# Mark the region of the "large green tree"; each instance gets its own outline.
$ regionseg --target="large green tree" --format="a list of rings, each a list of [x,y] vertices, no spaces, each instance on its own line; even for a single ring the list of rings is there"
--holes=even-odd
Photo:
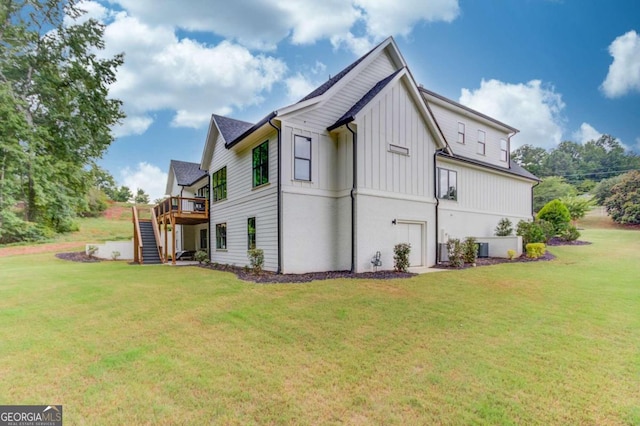
[[[93,19],[77,20],[84,12],[78,8],[77,0],[2,0],[0,4],[0,150],[0,208],[9,215],[19,213],[14,206],[23,206],[22,213],[24,221],[37,222],[58,231],[68,230],[73,216],[83,203],[93,181],[90,176],[92,165],[106,150],[112,141],[111,127],[124,117],[121,108],[121,101],[108,97],[108,88],[115,80],[116,71],[123,61],[123,55],[107,58],[102,57],[104,26]],[[0,215],[0,227],[6,226]]]
[[[620,181],[611,188],[611,195],[605,201],[606,210],[615,222],[623,224],[640,224],[640,171],[632,171],[621,176]]]

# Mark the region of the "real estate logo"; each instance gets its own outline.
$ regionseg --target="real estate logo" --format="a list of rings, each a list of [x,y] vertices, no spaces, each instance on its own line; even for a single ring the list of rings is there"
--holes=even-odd
[[[61,426],[63,417],[63,409],[62,405],[36,405],[8,406],[0,406],[0,426]]]

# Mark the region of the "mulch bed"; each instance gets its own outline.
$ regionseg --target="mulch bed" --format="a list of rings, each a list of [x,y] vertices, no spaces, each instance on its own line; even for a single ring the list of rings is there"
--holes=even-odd
[[[75,262],[88,263],[93,263],[101,261],[105,259],[100,259],[93,257],[88,256],[85,252],[70,252],[68,253],[58,253],[54,256],[61,259]]]
[[[389,279],[410,278],[417,274],[388,271],[369,272],[352,274],[348,271],[335,271],[298,274],[278,274],[264,270],[260,275],[239,267],[219,264],[203,264],[199,267],[209,269],[234,273],[241,280],[259,283],[305,283],[313,281],[344,278],[359,279]],[[528,258],[525,254],[511,260],[504,258],[477,258],[476,267],[507,263],[550,261],[557,257],[547,251],[542,257],[535,259]],[[70,253],[59,253],[55,256],[64,260],[86,263],[99,262],[103,260],[88,256],[85,252],[72,252]],[[575,241],[569,242],[556,238],[549,240],[548,246],[573,245],[588,245],[593,243],[585,241]],[[443,262],[432,267],[439,269],[466,269],[474,266],[467,264],[460,268],[454,268],[447,262]]]
[[[217,264],[201,265],[201,267],[220,271],[232,272],[241,280],[259,283],[305,283],[317,280],[323,280],[344,278],[371,279],[387,279],[408,278],[417,275],[412,273],[405,273],[390,271],[384,271],[361,273],[352,274],[348,271],[337,271],[321,272],[301,274],[277,274],[273,272],[265,271],[258,275],[239,267]]]

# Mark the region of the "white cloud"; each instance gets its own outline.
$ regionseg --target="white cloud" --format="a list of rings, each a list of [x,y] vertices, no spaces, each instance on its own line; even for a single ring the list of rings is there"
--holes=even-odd
[[[285,83],[287,90],[287,95],[290,102],[294,102],[298,101],[305,96],[315,89],[319,85],[313,82],[303,75],[298,73],[293,76],[286,79]]]
[[[609,52],[614,59],[610,66],[606,78],[602,84],[601,89],[607,97],[612,98],[619,97],[633,91],[640,92],[640,36],[634,31],[630,31],[625,34],[616,38],[609,47]]]
[[[122,185],[129,187],[134,195],[137,189],[141,188],[149,195],[152,202],[156,199],[164,197],[165,193],[167,178],[167,173],[163,172],[160,168],[146,162],[142,162],[138,164],[136,169],[126,168],[120,171]]]
[[[151,123],[150,112],[162,110],[176,111],[171,123],[173,126],[198,128],[207,124],[211,113],[229,114],[234,107],[238,109],[260,103],[263,99],[262,93],[269,91],[273,84],[281,80],[286,73],[286,66],[281,60],[260,54],[255,56],[244,47],[225,41],[213,46],[206,45],[190,39],[178,39],[171,27],[149,25],[121,11],[105,30],[106,54],[111,55],[121,51],[125,51],[125,64],[118,70],[117,81],[111,86],[110,95],[124,101],[125,113],[133,118],[125,120],[124,125],[117,130],[120,136],[128,134],[142,134]]]
[[[390,35],[408,36],[417,22],[452,21],[459,15],[458,0],[408,0],[399,5],[396,0],[303,0],[291,1],[269,0],[238,0],[223,4],[207,0],[190,0],[186,8],[184,1],[172,0],[159,1],[153,0],[112,0],[134,16],[151,25],[172,26],[190,31],[200,31],[216,34],[252,49],[273,50],[282,41],[287,39],[294,44],[311,44],[324,39],[331,40],[334,46],[344,46],[360,53],[364,45],[374,43]],[[365,33],[357,37],[353,35],[354,27],[363,23]]]
[[[583,122],[580,127],[581,128],[572,134],[573,138],[576,142],[584,144],[590,141],[595,141],[599,139],[603,134],[587,123]]]
[[[407,0],[399,4],[397,0],[355,0],[356,5],[362,8],[368,34],[376,38],[384,38],[390,34],[408,36],[415,25],[420,21],[431,22],[438,21],[451,22],[459,15],[458,0],[434,0],[425,2],[424,0]]]
[[[63,22],[67,25],[78,24],[82,24],[90,19],[94,19],[98,21],[101,21],[107,18],[111,13],[108,9],[101,4],[95,1],[89,0],[85,0],[77,3],[76,7],[82,14],[74,19],[66,15]]]
[[[112,132],[115,137],[121,137],[129,135],[140,135],[144,133],[153,122],[152,118],[144,116],[128,116],[123,120],[122,124],[116,125],[113,127]]]
[[[497,119],[516,128],[521,131],[513,139],[514,148],[527,144],[547,148],[553,147],[561,142],[563,131],[562,127],[563,122],[562,111],[565,107],[561,94],[555,92],[552,86],[544,85],[540,80],[533,80],[523,84],[511,84],[492,79],[488,81],[482,80],[480,87],[476,90],[462,89],[459,101],[465,105]]]

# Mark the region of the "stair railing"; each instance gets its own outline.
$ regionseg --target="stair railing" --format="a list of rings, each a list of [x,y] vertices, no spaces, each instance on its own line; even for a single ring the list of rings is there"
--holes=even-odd
[[[133,214],[134,234],[134,260],[140,264],[144,263],[143,262],[143,243],[140,228],[137,207],[133,205],[132,210]]]
[[[159,257],[162,263],[167,263],[163,256],[163,248],[161,242],[160,234],[158,224],[156,213],[153,207],[150,209],[151,213],[151,218],[152,226],[154,233],[156,241],[156,245],[158,250]]]

